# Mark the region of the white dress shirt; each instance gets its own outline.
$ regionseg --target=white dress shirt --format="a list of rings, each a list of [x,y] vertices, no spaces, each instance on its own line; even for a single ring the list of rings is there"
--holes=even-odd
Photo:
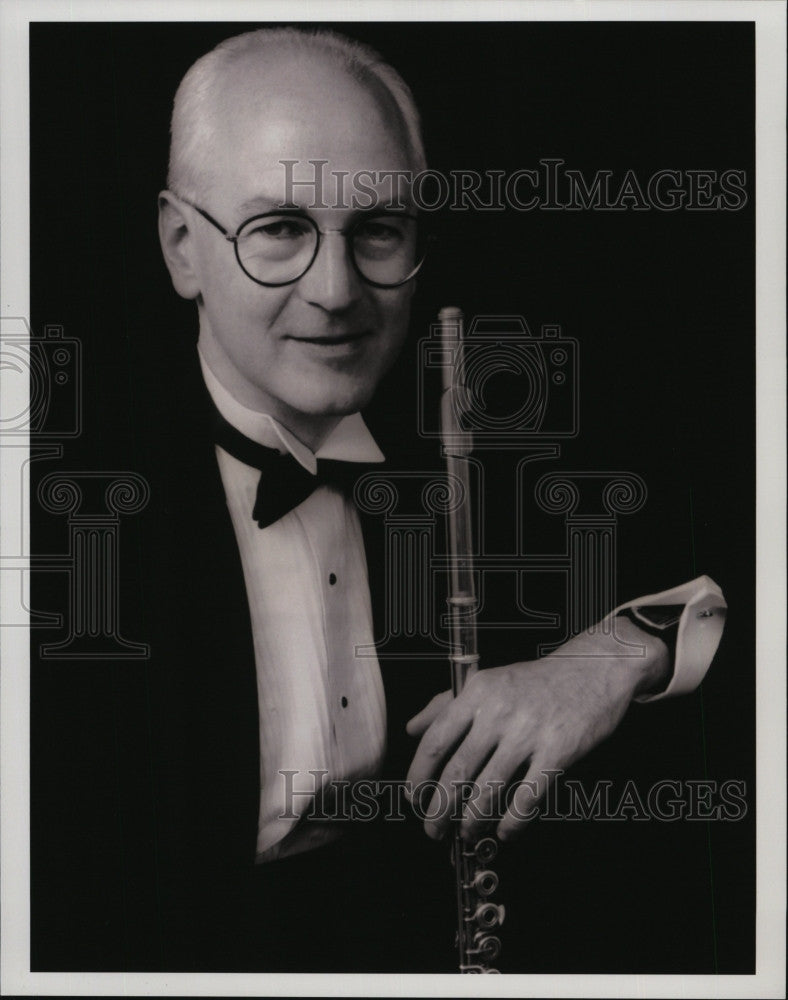
[[[256,859],[261,862],[307,850],[338,836],[338,824],[299,821],[309,807],[316,784],[375,776],[381,766],[386,744],[386,705],[378,660],[368,653],[374,642],[371,604],[364,546],[358,514],[351,500],[329,485],[320,485],[306,500],[280,520],[261,530],[251,516],[261,474],[216,446],[217,459],[240,554],[250,609],[257,674],[260,751],[260,801]],[[693,690],[703,678],[720,640],[726,605],[720,589],[706,576],[684,585],[619,606],[611,615],[630,606],[648,622],[647,608],[659,605],[684,605],[679,624],[672,679],[662,692],[637,698],[642,702]],[[381,463],[384,459],[359,413],[343,418],[315,454],[272,417],[240,405],[221,384],[201,357],[204,380],[218,410],[236,429],[259,444],[291,454],[308,472],[316,473],[318,458]],[[312,772],[327,772],[318,779]]]
[[[378,661],[368,653],[374,642],[371,605],[363,540],[357,511],[351,501],[331,486],[321,484],[310,497],[280,520],[261,530],[251,516],[261,473],[217,447],[217,459],[238,544],[249,601],[257,674],[260,746],[260,802],[257,845],[259,862],[309,849],[337,836],[337,825],[314,822],[298,825],[317,783],[373,776],[379,771],[385,749],[386,731],[385,699]],[[378,463],[385,460],[359,414],[343,418],[315,454],[272,418],[237,404],[203,361],[203,373],[209,392],[223,417],[249,438],[265,446],[290,453],[309,471],[315,473],[317,458]],[[358,646],[367,647],[363,656],[354,655]],[[321,780],[313,771],[328,772]],[[297,772],[285,779],[282,772]]]

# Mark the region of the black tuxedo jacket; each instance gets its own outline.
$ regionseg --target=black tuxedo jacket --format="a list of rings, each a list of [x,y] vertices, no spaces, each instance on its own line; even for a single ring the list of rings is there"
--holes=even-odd
[[[146,476],[152,492],[146,509],[122,525],[120,619],[123,635],[150,645],[148,660],[48,661],[38,650],[50,634],[32,632],[31,742],[32,962],[36,970],[193,970],[274,968],[265,935],[266,919],[314,940],[322,931],[304,929],[311,887],[330,877],[331,852],[306,863],[309,883],[291,906],[277,876],[255,872],[253,865],[259,800],[257,694],[250,621],[240,560],[214,455],[201,376],[194,359],[164,391],[140,390],[132,448],[125,466]],[[531,824],[524,842],[506,847],[500,859],[502,894],[509,910],[502,970],[542,972],[710,971],[718,945],[707,919],[714,902],[709,881],[707,830],[702,823],[544,821]],[[446,847],[428,842],[415,819],[355,833],[342,863],[349,908],[355,882],[379,887],[378,901],[368,895],[342,934],[368,942],[342,959],[347,971],[451,971],[454,912]],[[691,698],[628,715],[618,734],[575,768],[575,777],[619,782],[699,774],[702,748],[697,746],[697,705]],[[389,714],[389,776],[404,778],[414,747],[403,733],[404,721],[447,685],[446,667],[382,662]],[[381,637],[381,523],[364,523],[371,582]],[[385,937],[403,944],[378,959],[373,943]],[[34,586],[34,603],[44,607],[53,594]],[[277,899],[274,918],[266,907]]]
[[[73,969],[210,969],[206,948],[228,922],[257,920],[267,890],[251,891],[259,801],[259,746],[256,677],[251,627],[241,564],[215,457],[206,393],[195,355],[165,393],[144,392],[146,406],[136,413],[135,454],[128,462],[150,484],[151,500],[124,538],[122,554],[122,634],[150,644],[147,660],[51,663],[39,657],[39,644],[51,636],[34,632],[33,727],[33,960],[35,967]],[[401,721],[390,725],[400,736],[391,743],[404,745],[403,721],[445,685],[445,672],[411,676],[423,693],[400,683],[388,702]],[[381,540],[377,525],[368,519],[364,525],[369,551]],[[369,558],[373,590],[383,566],[381,558]],[[280,918],[297,923],[297,911]],[[269,952],[259,949],[263,969]],[[45,602],[43,587],[36,599]]]

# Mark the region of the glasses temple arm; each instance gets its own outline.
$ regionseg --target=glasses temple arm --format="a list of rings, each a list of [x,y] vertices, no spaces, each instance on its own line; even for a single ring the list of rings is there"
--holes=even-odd
[[[176,195],[180,200],[191,207],[210,223],[230,242],[235,243],[237,237],[229,235],[228,230],[224,227],[206,211],[191,201],[179,195]]]

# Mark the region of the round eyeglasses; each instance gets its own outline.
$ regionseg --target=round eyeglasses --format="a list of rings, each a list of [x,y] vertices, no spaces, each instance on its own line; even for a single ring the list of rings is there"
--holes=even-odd
[[[237,260],[244,273],[258,284],[269,287],[280,287],[294,283],[306,274],[318,256],[321,236],[335,231],[345,237],[354,269],[365,282],[377,288],[395,288],[412,279],[420,269],[425,259],[429,238],[423,234],[415,216],[404,213],[383,212],[365,213],[345,229],[320,229],[312,218],[300,211],[282,210],[264,213],[245,220],[233,235],[202,208],[186,199],[180,198],[214,226],[234,247]]]

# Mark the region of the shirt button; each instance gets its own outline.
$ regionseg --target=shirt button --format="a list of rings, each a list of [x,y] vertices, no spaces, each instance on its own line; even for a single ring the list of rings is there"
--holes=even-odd
[[[341,707],[346,708],[348,704],[348,700],[347,697],[343,696],[341,698]]]
[[[329,584],[333,586],[334,585],[336,584],[337,580],[336,576],[333,572],[329,574]]]

